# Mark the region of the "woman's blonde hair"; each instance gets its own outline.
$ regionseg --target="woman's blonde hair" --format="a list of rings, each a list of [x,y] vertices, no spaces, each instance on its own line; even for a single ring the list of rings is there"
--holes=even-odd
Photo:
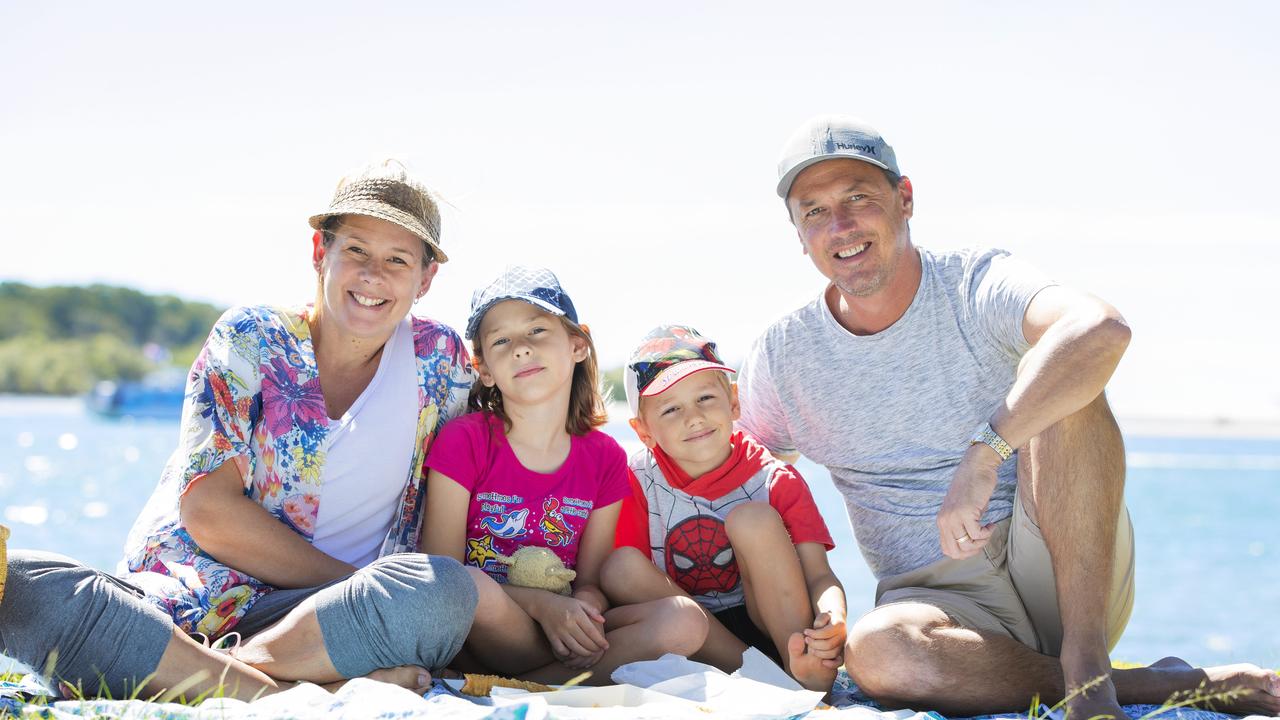
[[[570,399],[565,428],[570,435],[581,436],[607,422],[607,415],[600,384],[596,350],[588,327],[580,325],[563,316],[556,316],[571,337],[581,338],[586,344],[587,354],[584,359],[575,363],[571,384]],[[498,387],[477,382],[472,385],[468,403],[470,411],[480,411],[492,414],[502,420],[506,429],[510,429],[511,421],[504,411],[502,394]],[[483,350],[479,334],[472,341],[473,353],[476,360],[483,361]]]

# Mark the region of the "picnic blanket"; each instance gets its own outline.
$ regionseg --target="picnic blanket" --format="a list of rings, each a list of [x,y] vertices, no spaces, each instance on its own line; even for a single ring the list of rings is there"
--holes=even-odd
[[[208,699],[196,706],[131,700],[54,700],[30,675],[21,682],[0,682],[0,717],[39,718],[43,720],[81,720],[85,718],[128,718],[132,720],[265,720],[269,718],[325,719],[338,717],[377,720],[597,720],[631,719],[763,720],[767,718],[812,718],[818,720],[950,720],[935,712],[906,710],[886,711],[864,696],[842,670],[829,697],[830,705],[819,704],[812,693],[770,685],[748,676],[699,671],[658,680],[647,686],[624,683],[604,688],[580,688],[549,695],[515,691],[483,699],[462,699],[445,681],[437,681],[425,696],[392,685],[365,679],[352,680],[334,694],[309,683],[250,703],[226,698]],[[1131,719],[1157,716],[1163,720],[1233,720],[1234,716],[1190,708],[1163,709],[1149,704],[1124,707]],[[621,678],[645,683],[664,674],[645,671],[643,662],[620,668]],[[1031,718],[1062,720],[1043,707],[1033,716],[1023,713],[982,716],[982,720]],[[603,704],[617,700],[631,705]]]

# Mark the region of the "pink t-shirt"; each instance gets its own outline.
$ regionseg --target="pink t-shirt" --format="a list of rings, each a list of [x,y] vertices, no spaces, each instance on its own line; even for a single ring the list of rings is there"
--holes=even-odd
[[[592,508],[603,508],[629,495],[626,452],[607,434],[594,430],[585,435],[572,437],[570,453],[561,467],[549,475],[530,471],[521,464],[506,438],[501,420],[484,413],[472,413],[448,422],[440,429],[425,465],[457,482],[471,492],[466,528],[466,563],[480,568],[501,583],[506,581],[507,566],[495,560],[499,554],[508,556],[522,546],[544,546],[553,550],[569,568],[575,568],[579,541]]]

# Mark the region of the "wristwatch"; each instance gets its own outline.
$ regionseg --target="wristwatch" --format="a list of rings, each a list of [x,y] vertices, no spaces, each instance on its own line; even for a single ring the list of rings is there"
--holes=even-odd
[[[981,443],[986,445],[993,449],[1003,460],[1008,460],[1012,455],[1014,451],[1012,447],[997,433],[993,429],[989,422],[985,422],[973,435],[970,440],[970,446]]]

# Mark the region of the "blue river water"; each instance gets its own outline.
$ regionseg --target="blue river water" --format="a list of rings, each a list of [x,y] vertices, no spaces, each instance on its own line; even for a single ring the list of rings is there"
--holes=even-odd
[[[1137,601],[1128,629],[1112,657],[1129,662],[1148,662],[1173,654],[1200,665],[1247,661],[1280,668],[1280,449],[1280,439],[1128,437],[1127,499],[1137,536]],[[0,520],[14,531],[9,545],[61,552],[102,569],[114,570],[128,529],[150,493],[177,439],[178,421],[110,421],[87,412],[80,400],[0,396]],[[852,618],[871,608],[875,584],[856,549],[841,500],[824,470],[804,461],[797,466],[809,481],[838,546],[829,558],[846,588]],[[630,448],[636,440],[624,422],[613,422],[606,429]]]

